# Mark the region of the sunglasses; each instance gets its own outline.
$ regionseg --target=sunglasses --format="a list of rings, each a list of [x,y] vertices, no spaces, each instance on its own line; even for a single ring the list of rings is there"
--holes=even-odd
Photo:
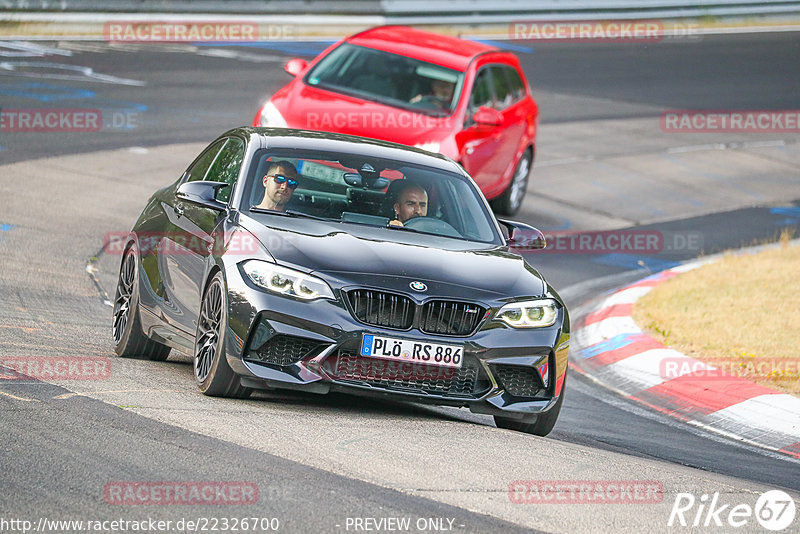
[[[298,181],[295,179],[287,178],[285,175],[276,174],[271,176],[276,184],[283,184],[285,181],[290,189],[295,189],[298,185]]]

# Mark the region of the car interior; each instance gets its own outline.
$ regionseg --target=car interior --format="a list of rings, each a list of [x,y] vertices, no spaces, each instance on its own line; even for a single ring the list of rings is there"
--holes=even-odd
[[[258,205],[264,197],[265,189],[262,180],[270,164],[276,161],[289,161],[296,167],[299,184],[286,208],[315,218],[322,218],[335,221],[385,227],[394,217],[394,206],[399,191],[407,180],[422,186],[428,194],[428,211],[424,221],[415,221],[418,231],[451,237],[487,240],[487,231],[477,231],[480,226],[468,212],[460,208],[459,197],[465,196],[458,190],[460,179],[447,180],[439,179],[422,169],[410,167],[388,168],[380,161],[352,161],[274,157],[261,158],[255,172],[248,201],[250,207]]]
[[[436,79],[456,83],[461,74],[444,68],[385,52],[353,45],[345,44],[322,60],[307,76],[308,84],[343,89],[367,96],[376,96],[402,103],[408,104],[419,95],[428,95],[432,93],[431,82]],[[415,107],[428,108],[424,103]]]

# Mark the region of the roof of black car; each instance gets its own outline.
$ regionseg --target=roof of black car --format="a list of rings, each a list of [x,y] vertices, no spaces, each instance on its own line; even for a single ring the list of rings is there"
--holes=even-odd
[[[241,127],[230,132],[238,131],[247,137],[258,136],[263,139],[267,147],[274,148],[306,149],[333,152],[404,161],[413,164],[426,166],[452,172],[459,172],[459,166],[451,160],[441,155],[425,151],[421,149],[384,141],[343,134],[281,128],[249,127]]]

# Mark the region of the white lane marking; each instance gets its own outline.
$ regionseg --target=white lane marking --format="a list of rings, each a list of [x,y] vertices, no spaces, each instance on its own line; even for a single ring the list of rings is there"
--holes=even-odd
[[[173,43],[152,43],[142,44],[119,42],[73,41],[60,41],[57,45],[61,48],[78,52],[93,52],[97,53],[116,52],[130,52],[135,53],[144,50],[151,52],[164,52],[193,53],[197,51],[198,47],[193,45]]]
[[[0,73],[16,76],[32,78],[66,80],[85,81],[132,86],[145,86],[146,82],[138,80],[124,78],[98,73],[89,67],[56,63],[23,61],[6,61],[0,63],[0,70],[5,71]],[[39,69],[52,69],[56,71],[64,71],[67,73],[51,72],[40,72]]]
[[[722,143],[714,143],[699,145],[694,145],[668,148],[666,152],[671,154],[674,153],[680,153],[715,150],[732,150],[744,148],[757,148],[783,146],[787,145],[786,140],[779,140],[755,141],[749,141]]]
[[[652,290],[652,286],[637,286],[629,287],[615,293],[606,299],[603,304],[603,308],[611,307],[616,305],[625,304],[632,304]]]
[[[787,394],[766,394],[754,397],[707,415],[707,421],[729,431],[747,435],[751,440],[758,441],[765,439],[763,434],[775,432],[787,435],[787,441],[781,445],[786,446],[800,442],[800,398]]]
[[[23,41],[6,41],[0,43],[0,57],[42,57],[48,55],[73,56],[71,51],[39,45]]]
[[[724,143],[709,143],[711,144],[694,145],[668,148],[666,151],[668,154],[693,152],[715,150],[725,150],[727,145]]]
[[[202,48],[194,52],[198,55],[210,57],[215,57],[227,59],[232,59],[257,63],[282,63],[286,61],[286,57],[277,55],[267,54],[258,54],[249,52],[245,52],[222,48]]]
[[[767,147],[782,146],[786,146],[787,144],[785,140],[775,140],[773,141],[759,141],[745,142],[741,144],[745,147],[752,148]]]
[[[635,393],[663,383],[671,379],[691,372],[696,361],[675,350],[667,349],[652,349],[633,355],[609,365],[607,369],[621,377],[626,381],[625,389]],[[677,363],[686,363],[686,365],[678,365],[676,370],[666,377],[668,371],[663,363],[668,360]],[[697,364],[702,368],[703,364]],[[628,387],[629,383],[634,387]]]
[[[642,332],[631,317],[611,317],[585,326],[573,333],[578,345],[582,347],[588,347],[623,334],[639,334]]]

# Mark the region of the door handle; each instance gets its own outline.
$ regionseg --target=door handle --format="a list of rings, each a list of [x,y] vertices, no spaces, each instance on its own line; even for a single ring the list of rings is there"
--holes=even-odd
[[[178,216],[182,216],[184,213],[184,207],[183,203],[178,202],[174,207],[174,211]]]

